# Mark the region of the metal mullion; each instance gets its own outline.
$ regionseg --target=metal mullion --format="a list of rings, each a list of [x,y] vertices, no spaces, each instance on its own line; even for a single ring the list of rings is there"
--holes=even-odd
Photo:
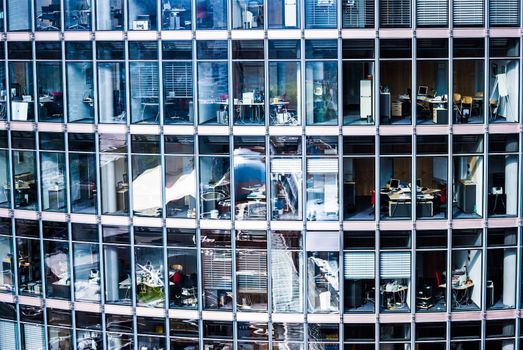
[[[339,224],[338,233],[339,249],[338,247],[339,261],[339,267],[343,267],[344,245],[343,235],[344,205],[344,197],[343,199],[344,188],[343,159],[343,139],[342,130],[340,126],[338,138],[338,151],[337,157],[338,163],[338,196],[339,200],[338,215]],[[340,323],[343,325],[345,305],[344,304],[344,289],[343,268],[339,268],[338,278],[339,280],[339,304],[338,309],[340,317]],[[340,333],[340,349],[343,349],[343,338]]]
[[[163,71],[163,58],[162,41],[160,38],[160,30],[158,36],[157,42],[158,46],[157,51],[158,49],[158,82],[159,86],[158,88],[159,94],[158,98],[159,104],[158,108],[159,118],[157,125],[163,126],[159,129],[161,130],[160,134],[163,135],[164,115],[164,106]],[[160,19],[160,23],[158,23],[158,26],[161,27],[161,14],[158,18]],[[158,6],[158,10],[160,13],[160,6]],[[165,210],[164,213],[162,216],[165,217]],[[166,188],[163,185],[162,188]],[[162,203],[166,203],[163,200]],[[163,148],[162,153],[163,155]]]
[[[378,225],[375,231],[375,246],[374,250],[375,274],[374,280],[375,290],[374,295],[375,301],[374,305],[375,327],[375,349],[378,350],[380,349],[379,339],[380,341],[380,332],[379,327],[380,315],[381,296],[379,292],[380,284],[380,257],[381,253],[380,240],[379,241],[380,234],[379,227]]]
[[[41,304],[43,318],[43,322],[42,324],[44,328],[44,347],[48,348],[49,342],[47,328],[47,323],[46,292],[46,282],[45,275],[46,277],[45,270],[45,262],[43,262],[45,254],[42,227],[42,222],[40,218],[37,222],[38,222],[39,236],[40,254],[42,263],[40,267],[41,271],[41,279],[42,285],[41,292],[41,296],[39,296]]]
[[[265,135],[266,137],[268,134],[268,129],[270,118],[270,106],[269,102],[270,98],[269,72],[269,59],[268,47],[269,43],[268,42],[267,35],[266,33],[264,41],[264,58],[263,62],[264,68],[264,111],[263,115],[264,119]],[[264,23],[265,28],[267,28],[267,20],[265,20]],[[264,11],[267,12],[267,6],[264,5]],[[263,18],[268,19],[267,15]],[[265,34],[267,31],[265,29]]]
[[[307,350],[308,348],[308,287],[307,289],[308,281],[308,253],[306,247],[307,241],[307,237],[305,227],[302,231],[303,238],[302,241],[303,246],[302,250],[304,255],[303,258],[304,264],[302,282],[303,280],[303,311],[304,319],[303,323],[304,335],[304,349]]]
[[[343,72],[342,51],[342,47],[341,30],[339,33],[337,40],[337,57],[336,61],[337,65],[337,74],[338,78],[337,91],[337,107],[338,111],[337,116],[337,124],[336,124],[339,128],[339,134],[342,135],[342,127],[344,124],[343,101]],[[337,155],[341,154],[341,152]],[[341,24],[341,18],[340,21]]]
[[[126,90],[125,92],[126,96],[125,98],[126,104],[125,102],[126,108],[126,120],[125,124],[127,125],[127,134],[130,134],[130,129],[129,127],[131,123],[132,125],[131,105],[130,82],[131,82],[130,77],[130,66],[131,62],[129,60],[129,50],[128,45],[129,41],[127,39],[127,29],[124,33],[124,58],[125,78],[125,82],[126,82],[125,86]],[[125,16],[127,16],[127,12],[125,9]],[[129,196],[131,199],[131,193],[129,192]],[[127,4],[127,1],[124,1],[124,4]],[[121,60],[118,61],[120,64]],[[126,5],[123,6],[126,7]],[[130,186],[129,187],[130,192]],[[113,119],[115,118],[110,118]]]
[[[236,315],[238,311],[238,307],[237,303],[238,299],[237,277],[236,272],[237,268],[236,249],[236,240],[237,232],[235,226],[235,221],[232,221],[232,226],[230,231],[231,241],[231,260],[232,294],[233,295],[232,306],[233,320],[236,320]],[[232,176],[234,171],[230,171],[231,177],[231,194],[234,194],[233,187],[234,181]],[[231,204],[231,217],[235,212],[235,206]],[[231,165],[233,165],[233,161],[231,161]],[[229,137],[232,139],[232,136]]]
[[[201,250],[201,242],[199,224],[194,231],[195,232],[196,244],[197,269],[197,284],[198,282],[197,288],[198,292],[197,297],[197,304],[198,320],[197,318],[198,326],[198,345],[200,349],[204,349],[203,338],[203,319],[202,315],[203,303],[203,297],[202,299],[203,293],[202,277]]]
[[[96,50],[97,44],[96,40],[92,40],[92,50],[91,57],[93,77],[93,119],[92,124],[97,126],[99,123],[99,103],[98,74],[98,63],[96,55]],[[94,29],[94,23],[93,26]],[[93,34],[94,36],[94,31]]]
[[[34,111],[33,118],[33,123],[39,123],[38,103],[39,105],[38,91],[37,76],[36,47],[36,43],[33,36],[31,41],[32,49],[32,60],[28,62],[28,60],[24,61],[32,65],[32,69],[33,89],[33,113]]]

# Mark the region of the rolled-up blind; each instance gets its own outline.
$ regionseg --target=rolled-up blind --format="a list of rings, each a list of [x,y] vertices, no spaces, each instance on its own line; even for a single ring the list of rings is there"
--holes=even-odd
[[[15,322],[4,320],[0,320],[0,339],[2,339],[0,342],[0,350],[17,350],[16,343],[17,345],[16,339]]]
[[[411,257],[410,252],[382,252],[380,258],[380,277],[386,279],[406,278],[410,278],[411,272]]]
[[[271,172],[274,173],[280,173],[284,174],[289,173],[297,173],[301,172],[301,159],[273,159],[271,163]]]
[[[202,276],[204,289],[213,289],[232,290],[232,255],[230,250],[206,249],[202,249]]]
[[[519,26],[520,13],[519,8],[519,0],[489,0],[489,21],[491,26]]]
[[[454,0],[453,2],[454,6],[453,10],[454,26],[483,26],[484,20],[484,4],[483,0]]]
[[[374,279],[375,273],[374,252],[344,252],[344,279]]]
[[[443,26],[448,26],[448,0],[417,0],[417,14],[416,14],[418,26],[434,27]]]
[[[380,22],[382,27],[410,27],[411,23],[411,0],[380,0]]]
[[[314,158],[312,159],[308,159],[307,164],[307,172],[310,173],[338,173],[338,158]]]
[[[45,349],[44,343],[43,338],[44,340],[44,329],[42,326],[31,324],[23,324],[23,330],[24,334],[23,339],[24,339],[24,343],[22,348],[25,350],[40,350]]]

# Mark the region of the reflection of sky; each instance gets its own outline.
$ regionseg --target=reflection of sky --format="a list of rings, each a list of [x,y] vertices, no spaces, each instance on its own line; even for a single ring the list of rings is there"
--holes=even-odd
[[[248,149],[239,149],[234,151],[235,158],[234,163],[235,174],[234,172],[236,188],[240,189],[244,187],[255,185],[265,185],[265,163],[258,153]],[[240,191],[245,195],[249,194],[244,190]],[[241,194],[238,192],[237,197]],[[237,199],[241,199],[240,195]]]

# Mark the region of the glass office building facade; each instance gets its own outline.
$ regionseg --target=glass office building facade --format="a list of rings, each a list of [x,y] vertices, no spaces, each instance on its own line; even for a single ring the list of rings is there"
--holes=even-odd
[[[520,0],[4,0],[0,10],[0,350],[78,349],[181,350],[489,349],[518,350],[523,333],[522,180],[522,20]]]

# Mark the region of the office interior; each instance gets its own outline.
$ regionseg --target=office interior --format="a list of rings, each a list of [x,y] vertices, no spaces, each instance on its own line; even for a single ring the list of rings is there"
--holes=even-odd
[[[123,28],[124,20],[123,7],[124,9],[124,0],[109,0],[107,1],[97,2],[96,7],[96,25],[98,30],[120,30]]]
[[[490,123],[509,122],[519,122],[518,98],[519,94],[519,61],[514,59],[506,60],[490,60],[489,79],[489,106],[488,110]]]
[[[38,104],[39,121],[59,122],[63,122],[64,113],[63,96],[62,73],[62,67],[60,62],[38,62],[36,66],[37,74]]]
[[[295,28],[299,25],[298,20],[298,5],[297,1],[291,0],[278,0],[274,1],[268,1],[268,24],[269,28]]]
[[[164,123],[168,124],[187,123],[192,123],[194,119],[193,84],[193,74],[192,63],[188,62],[164,62],[163,66],[163,70],[164,116]]]
[[[411,157],[381,157],[380,162],[380,214],[382,219],[396,219],[401,218],[403,219],[411,217],[411,195],[410,191],[412,184],[412,170]]]
[[[359,125],[374,124],[374,88],[373,84],[374,76],[374,62],[368,62],[364,61],[358,62],[349,61],[343,63],[343,125]]]
[[[160,88],[158,63],[154,62],[130,62],[130,95],[131,119],[133,123],[151,123],[158,124],[160,119]]]
[[[236,232],[236,264],[237,308],[243,311],[262,311],[267,310],[268,300],[268,273],[267,268],[268,264],[267,259],[267,231],[242,230]]]
[[[0,149],[0,169],[4,169],[0,173],[0,207],[10,207],[10,179],[9,162],[9,158],[8,151]]]
[[[13,288],[14,284],[14,278],[13,274],[14,268],[14,258],[12,248],[11,238],[4,236],[0,236],[0,260],[2,263],[2,270],[0,274],[0,291],[11,292]]]
[[[232,29],[258,29],[264,27],[264,0],[232,0]]]
[[[191,0],[161,0],[162,24],[162,30],[178,30],[191,29],[192,25],[191,10]]]
[[[451,278],[447,285],[451,284],[452,288],[452,296],[451,305],[452,311],[479,310],[481,305],[482,285],[482,253],[481,249],[453,249],[452,254]]]
[[[131,283],[131,251],[129,246],[120,246],[105,244],[104,247],[104,274],[105,278],[104,283],[106,289],[105,300],[108,302],[118,304],[130,304],[132,296],[131,293],[132,288]],[[107,231],[119,230],[119,227],[112,227],[110,228],[106,228]],[[114,234],[108,232],[105,234]]]
[[[413,94],[411,86],[412,82],[412,62],[399,60],[390,61],[382,60],[380,64],[380,124],[391,124],[398,125],[411,124],[412,119],[411,114],[412,109],[411,104]]]
[[[67,74],[67,90],[66,88],[67,98],[68,121],[82,123],[80,122],[92,123],[94,119],[94,93],[93,70],[93,65],[89,62],[69,62],[66,64]]]
[[[483,108],[485,99],[484,96],[484,60],[474,59],[455,59],[453,63],[453,94],[452,98],[453,104],[453,116],[455,124],[476,123],[483,123],[484,117]]]
[[[198,97],[198,112],[200,124],[218,124],[227,125],[229,122],[229,114],[228,105],[229,101],[228,88],[228,82],[229,72],[227,62],[198,62],[198,78],[197,82],[199,94]]]
[[[299,62],[285,61],[287,62],[269,62],[269,111],[270,125],[299,125],[301,122],[300,103],[301,105],[301,90],[299,89],[301,80],[301,66]]]
[[[375,211],[374,208],[376,202],[375,181],[375,158],[371,157],[344,157],[343,162],[343,174],[344,218],[347,220],[374,220]]]
[[[61,8],[60,1],[56,0],[36,0],[35,3],[36,27],[36,30],[41,31],[56,31],[60,30],[61,26]]]
[[[416,160],[416,183],[418,195],[417,196],[417,209],[416,213],[418,219],[443,219],[447,217],[447,206],[448,190],[447,186],[448,170],[448,158],[441,156],[419,156]]]
[[[130,30],[155,30],[158,28],[157,23],[157,1],[152,1],[129,0],[128,5],[128,11],[129,17],[128,21]]]
[[[483,156],[467,155],[469,156],[454,156],[453,162],[454,164],[453,195],[453,218],[481,218],[483,215],[482,211],[483,203]]]
[[[34,99],[33,70],[32,65],[28,62],[9,62],[9,75],[10,83],[9,85],[11,101],[11,120],[31,121],[34,120]]]
[[[127,119],[126,114],[126,88],[125,67],[125,63],[121,62],[101,62],[97,64],[98,93],[99,117],[100,122],[107,123],[125,123]]]
[[[486,307],[491,310],[500,309],[507,309],[514,308],[516,303],[516,272],[517,268],[516,264],[517,252],[516,248],[517,244],[517,230],[512,228],[490,228],[487,233],[487,259],[486,264],[487,268],[486,285]]]
[[[306,243],[307,257],[307,280],[309,293],[307,303],[307,309],[311,312],[332,312],[339,309],[339,253],[340,241],[338,235],[326,232],[308,231]]]
[[[516,216],[518,211],[517,199],[518,195],[518,155],[489,155],[488,160],[488,214],[490,217],[503,216]]]
[[[305,83],[306,117],[307,125],[333,125],[337,124],[338,102],[338,74],[337,63],[333,61],[317,62],[306,62]]]
[[[229,142],[228,137],[222,136],[208,136],[200,139],[200,153],[204,155],[200,157],[200,177],[199,181],[200,187],[200,217],[210,219],[227,219],[231,217],[231,193],[230,189],[231,183],[229,149]]]
[[[240,136],[235,138],[234,154],[235,158],[234,163],[235,195],[235,210],[237,219],[265,219],[267,214],[266,181],[266,173],[265,150],[264,139],[259,137],[242,137]]]
[[[91,1],[93,0],[64,0],[64,17],[65,21],[64,26],[67,30],[91,30],[91,12],[92,14]]]
[[[66,210],[66,190],[65,167],[65,154],[57,152],[41,152],[40,162],[41,182],[41,187],[42,205],[44,210],[53,211],[60,211],[62,212]]]
[[[233,62],[233,87],[234,123],[237,125],[265,125],[265,96],[264,73],[264,62]]]
[[[429,125],[434,124],[448,124],[449,107],[448,86],[448,65],[447,61],[432,61],[418,60],[416,70],[417,74],[416,99],[416,122],[421,125],[425,124]]]
[[[198,285],[197,276],[198,271],[197,264],[197,254],[196,249],[186,249],[176,248],[176,249],[167,249],[167,261],[169,269],[169,280],[168,284],[169,302],[170,307],[184,307],[195,308],[197,305],[197,289]]]
[[[15,183],[14,206],[15,208],[22,209],[35,210],[38,202],[38,188],[36,172],[36,155],[34,151],[13,151],[13,172],[14,174],[13,179]]]
[[[416,252],[416,284],[417,288],[416,295],[416,312],[446,312],[446,283],[447,254],[446,250],[440,251],[434,249],[429,251],[424,250]]]

